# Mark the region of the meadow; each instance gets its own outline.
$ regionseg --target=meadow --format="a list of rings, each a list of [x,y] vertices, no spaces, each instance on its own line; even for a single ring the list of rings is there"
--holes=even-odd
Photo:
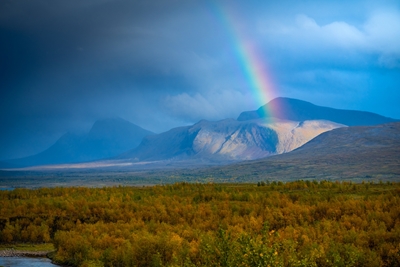
[[[130,187],[126,186],[97,188],[77,187],[62,188],[18,189],[10,191],[0,191],[0,241],[3,246],[15,244],[53,244],[56,250],[51,256],[55,262],[70,266],[400,266],[400,183],[391,182],[383,183],[364,182],[360,183],[320,181],[261,182],[250,184],[179,183],[168,185],[141,187]]]

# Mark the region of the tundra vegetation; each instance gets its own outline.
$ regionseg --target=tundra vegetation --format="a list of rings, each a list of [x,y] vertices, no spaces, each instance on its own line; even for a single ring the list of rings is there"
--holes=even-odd
[[[146,187],[62,188],[20,189],[0,192],[0,240],[1,244],[30,243],[53,243],[56,251],[52,257],[55,262],[70,266],[400,266],[400,183],[362,183],[318,181],[296,181],[292,182],[260,182],[256,184],[201,184],[179,183],[171,185]]]

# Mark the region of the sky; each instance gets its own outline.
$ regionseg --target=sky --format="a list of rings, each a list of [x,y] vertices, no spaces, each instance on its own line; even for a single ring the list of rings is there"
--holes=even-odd
[[[97,119],[120,117],[157,133],[179,126],[192,124],[202,119],[217,120],[236,117],[243,111],[256,109],[276,97],[291,97],[330,107],[369,111],[400,120],[400,1],[341,1],[287,1],[248,0],[244,1],[180,0],[0,0],[0,160],[27,156],[42,151],[67,132],[86,133]]]

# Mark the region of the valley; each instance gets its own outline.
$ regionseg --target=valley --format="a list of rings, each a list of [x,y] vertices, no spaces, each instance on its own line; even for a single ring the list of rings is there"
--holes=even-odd
[[[56,249],[46,255],[57,264],[80,267],[129,266],[378,266],[396,266],[400,263],[399,230],[400,122],[395,122],[365,126],[349,126],[326,120],[293,121],[284,119],[253,118],[248,120],[201,121],[191,126],[178,127],[164,133],[145,136],[137,147],[111,158],[85,162],[50,164],[0,170],[0,244],[6,247],[19,244],[35,247],[39,244]]]
[[[98,187],[120,185],[132,185],[141,186],[146,185],[169,184],[177,182],[215,182],[220,183],[270,181],[316,180],[347,181],[360,182],[364,180],[369,181],[398,181],[400,177],[400,123],[390,123],[374,126],[342,127],[322,134],[300,147],[288,153],[266,157],[261,159],[236,162],[228,162],[224,164],[197,159],[176,161],[172,160],[164,160],[132,163],[130,160],[106,161],[91,164],[61,165],[53,165],[48,168],[40,167],[0,171],[0,188],[12,188],[25,187],[29,188],[67,186],[81,186]]]

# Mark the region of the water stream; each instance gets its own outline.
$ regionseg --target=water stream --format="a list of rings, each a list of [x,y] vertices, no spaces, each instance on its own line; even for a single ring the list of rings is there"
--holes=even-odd
[[[7,267],[58,267],[58,265],[52,264],[50,259],[46,258],[41,258],[21,257],[0,257],[0,266]]]

